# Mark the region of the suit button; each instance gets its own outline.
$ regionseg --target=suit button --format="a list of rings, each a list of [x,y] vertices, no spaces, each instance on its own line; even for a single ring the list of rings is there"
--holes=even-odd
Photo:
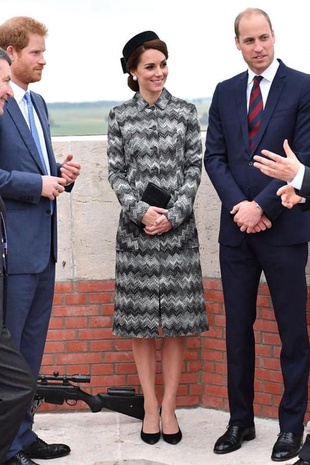
[[[248,164],[248,166],[253,166],[253,162],[251,160]]]

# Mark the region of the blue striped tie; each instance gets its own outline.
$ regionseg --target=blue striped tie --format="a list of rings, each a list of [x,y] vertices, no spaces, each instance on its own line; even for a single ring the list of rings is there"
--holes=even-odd
[[[43,167],[43,170],[45,174],[49,174],[48,173],[42,150],[38,133],[35,123],[33,106],[31,100],[31,98],[29,92],[26,92],[24,96],[25,99],[27,103],[28,110],[28,114],[30,129],[35,143],[38,150]]]

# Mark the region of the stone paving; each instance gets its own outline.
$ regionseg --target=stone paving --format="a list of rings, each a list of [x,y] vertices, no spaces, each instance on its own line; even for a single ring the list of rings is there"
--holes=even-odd
[[[104,411],[97,413],[86,412],[54,413],[36,413],[34,429],[41,438],[48,442],[64,442],[71,446],[71,452],[69,456],[57,459],[45,461],[35,460],[39,465],[270,465],[275,464],[270,457],[273,445],[277,438],[278,431],[278,422],[274,420],[256,418],[256,439],[248,442],[244,442],[241,449],[230,454],[218,455],[213,453],[213,447],[217,438],[224,433],[229,417],[228,413],[204,408],[178,409],[177,416],[183,435],[182,441],[176,446],[165,443],[162,439],[155,445],[151,446],[144,443],[140,440],[141,421],[121,414],[109,411]],[[297,459],[293,459],[287,462],[280,462],[284,465],[293,464]]]

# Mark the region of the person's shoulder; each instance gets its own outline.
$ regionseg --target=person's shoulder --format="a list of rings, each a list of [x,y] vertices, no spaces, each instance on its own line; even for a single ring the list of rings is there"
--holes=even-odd
[[[42,95],[31,90],[31,95],[34,100],[39,100],[44,102],[45,104],[45,100]]]
[[[48,118],[48,107],[46,102],[42,95],[35,92],[31,90],[31,96],[36,106],[39,110],[40,111],[44,112]]]
[[[218,83],[218,85],[225,86],[229,86],[234,84],[238,82],[240,82],[240,80],[246,79],[248,78],[248,74],[247,71],[244,71],[240,73],[223,80]]]
[[[112,106],[112,107],[109,112],[109,117],[110,119],[114,119],[114,118],[119,121],[124,120],[126,119],[129,113],[133,113],[136,109],[136,101],[135,97],[132,98],[116,105]]]
[[[188,100],[178,97],[172,96],[171,101],[177,105],[186,107],[191,108],[195,106],[196,105],[192,102],[191,102]]]
[[[177,97],[171,94],[165,89],[166,98],[172,103],[176,105],[177,106],[181,106],[185,107],[189,109],[196,108],[194,103],[187,100],[183,98]]]
[[[224,92],[225,93],[234,91],[236,89],[240,88],[240,86],[246,86],[246,85],[248,78],[248,71],[244,71],[240,73],[223,80],[217,83],[214,91],[214,95]]]
[[[111,110],[111,111],[116,112],[122,113],[122,112],[135,105],[135,99],[134,97],[130,99],[113,106]]]
[[[279,67],[278,71],[286,74],[304,79],[310,81],[310,74],[294,68],[292,68],[283,63],[283,61],[279,59],[278,58],[279,63]]]

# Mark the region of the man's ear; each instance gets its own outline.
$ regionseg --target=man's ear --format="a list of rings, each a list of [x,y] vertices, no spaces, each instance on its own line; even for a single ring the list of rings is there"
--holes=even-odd
[[[9,45],[6,50],[6,51],[8,54],[11,60],[14,61],[14,56],[16,55],[16,51],[14,47],[11,45]]]
[[[235,44],[238,50],[240,50],[240,45],[239,41],[237,37],[235,37]]]

